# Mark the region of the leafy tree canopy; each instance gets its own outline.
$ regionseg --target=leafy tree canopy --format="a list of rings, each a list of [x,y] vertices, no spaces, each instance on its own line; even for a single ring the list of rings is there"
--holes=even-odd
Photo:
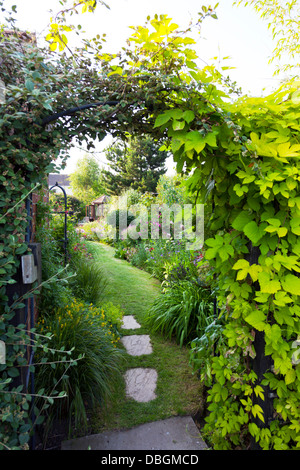
[[[95,158],[87,154],[77,161],[76,169],[70,176],[71,187],[74,195],[76,195],[78,199],[86,204],[86,205],[90,203],[95,199],[104,193],[103,176],[100,168]]]
[[[107,149],[106,154],[106,158],[109,163],[109,170],[103,170],[103,174],[105,179],[105,186],[109,194],[119,194],[125,189],[131,188],[144,192],[155,192],[157,183],[160,176],[166,172],[165,161],[168,155],[167,151],[159,151],[160,146],[149,136],[129,137],[128,143],[120,140]]]

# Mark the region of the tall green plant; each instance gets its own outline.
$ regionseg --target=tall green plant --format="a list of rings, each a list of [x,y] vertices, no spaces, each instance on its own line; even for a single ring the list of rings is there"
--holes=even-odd
[[[197,335],[201,335],[208,324],[211,323],[213,314],[213,306],[211,293],[209,289],[202,288],[197,282],[190,281],[182,281],[165,290],[164,294],[157,299],[151,307],[146,322],[152,331],[159,331],[170,338],[174,337],[180,346],[190,341]]]
[[[60,392],[64,392],[65,398],[57,403],[47,411],[48,418],[68,418],[70,426],[74,421],[76,427],[87,425],[86,406],[105,406],[106,400],[111,392],[113,384],[119,373],[120,360],[122,356],[121,350],[117,347],[119,339],[114,330],[111,319],[107,319],[105,310],[79,301],[75,299],[63,308],[57,310],[55,315],[46,316],[41,318],[38,324],[38,333],[51,335],[49,346],[54,350],[51,369],[46,365],[41,364],[37,367],[36,380],[38,386],[48,392],[56,385],[56,389]],[[75,367],[66,367],[66,364],[60,362],[55,351],[61,348],[72,351],[79,359]]]
[[[92,259],[80,256],[82,257],[74,257],[71,261],[70,267],[74,272],[74,276],[69,281],[69,285],[72,292],[75,297],[89,303],[98,304],[102,297],[107,283],[107,279],[100,263]]]

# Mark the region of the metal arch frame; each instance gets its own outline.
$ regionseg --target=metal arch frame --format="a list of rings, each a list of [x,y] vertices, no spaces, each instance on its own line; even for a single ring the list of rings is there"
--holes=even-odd
[[[64,213],[64,240],[63,238],[64,246],[64,266],[66,266],[67,262],[67,246],[68,242],[67,233],[67,195],[65,189],[56,182],[49,190],[50,192],[53,188],[57,187],[60,188],[63,192],[64,198],[64,202],[65,210],[60,212],[55,212],[60,214]]]

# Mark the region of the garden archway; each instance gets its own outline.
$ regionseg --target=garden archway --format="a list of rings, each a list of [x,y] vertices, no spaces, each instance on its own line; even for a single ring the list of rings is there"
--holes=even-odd
[[[5,294],[5,287],[16,271],[19,255],[28,249],[23,241],[27,220],[22,211],[12,218],[11,201],[24,200],[35,184],[43,182],[54,158],[64,149],[65,158],[74,138],[91,146],[110,132],[115,136],[126,138],[127,133],[148,133],[170,145],[179,171],[184,168],[191,173],[188,189],[203,201],[212,196],[215,206],[212,227],[217,234],[207,241],[206,258],[217,273],[220,307],[226,319],[222,346],[209,365],[214,381],[209,392],[211,404],[207,428],[215,445],[220,448],[235,444],[246,429],[264,447],[273,446],[284,447],[299,440],[299,429],[292,424],[299,416],[297,409],[299,381],[299,369],[292,361],[292,344],[299,333],[299,245],[298,241],[300,213],[299,196],[299,115],[297,109],[299,101],[299,84],[286,84],[274,95],[264,99],[249,100],[245,98],[230,106],[213,80],[218,78],[207,70],[197,70],[189,59],[187,78],[176,69],[159,62],[137,73],[131,73],[123,67],[121,72],[109,65],[100,72],[78,57],[78,68],[71,67],[73,58],[62,57],[56,65],[46,60],[41,51],[30,45],[27,53],[14,58],[10,43],[5,51],[1,72],[5,83],[20,83],[9,88],[0,128],[4,190],[1,202],[4,212],[1,236],[5,261],[1,299],[7,318],[11,313]],[[264,375],[264,384],[258,382],[252,366],[255,355],[254,338],[263,337],[267,354],[274,362],[275,369]],[[278,393],[275,410],[284,418],[284,425],[277,418],[270,425],[264,421],[262,409],[255,399],[265,397],[265,383]],[[256,260],[249,259],[249,242],[260,251]],[[258,417],[261,427],[252,419]],[[177,60],[172,49],[170,57]],[[218,434],[216,423],[223,432]],[[293,404],[288,409],[287,401]]]

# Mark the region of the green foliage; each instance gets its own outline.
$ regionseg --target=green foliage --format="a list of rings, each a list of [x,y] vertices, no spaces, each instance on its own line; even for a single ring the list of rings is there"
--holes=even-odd
[[[117,209],[109,212],[106,218],[106,220],[107,224],[113,227],[113,230],[115,230],[114,237],[116,239],[122,238],[122,233],[120,233],[120,228],[124,230],[129,226],[131,222],[135,220],[135,216],[129,211],[121,209]]]
[[[67,195],[67,209],[68,217],[70,217],[72,221],[77,222],[82,219],[85,215],[85,205],[77,198],[73,196]],[[64,195],[58,194],[51,192],[49,199],[50,205],[53,211],[61,212],[65,210],[64,201]]]
[[[294,407],[284,414],[283,425],[279,419],[289,400],[295,402],[299,380],[299,365],[292,362],[292,345],[299,335],[299,328],[297,299],[300,293],[297,273],[299,272],[297,235],[299,226],[298,182],[299,168],[299,122],[297,113],[299,86],[297,82],[286,84],[274,94],[262,99],[242,98],[231,105],[223,101],[225,94],[201,71],[191,70],[190,75],[201,82],[203,94],[193,96],[193,101],[183,103],[178,95],[178,106],[162,113],[156,118],[155,127],[166,129],[178,169],[185,167],[190,174],[187,187],[201,202],[212,201],[214,208],[210,229],[215,232],[213,237],[207,239],[205,259],[213,268],[218,289],[218,302],[221,313],[226,319],[226,326],[223,333],[228,351],[217,351],[217,356],[211,359],[210,371],[215,383],[208,392],[209,414],[205,428],[215,448],[229,448],[240,445],[248,447],[250,433],[263,448],[298,448],[300,435],[292,423],[298,414]],[[255,354],[254,345],[255,331],[263,331],[266,344],[265,353],[273,360],[274,368],[260,384],[251,367]],[[265,423],[261,408],[254,399],[262,395],[267,384],[277,389],[282,380],[287,388],[286,395],[274,400],[274,422],[269,426]],[[206,114],[205,122],[200,125],[200,118]],[[256,417],[262,425],[258,426],[253,422]],[[258,255],[253,259],[254,249]]]
[[[59,392],[64,392],[66,398],[57,402],[49,411],[48,417],[56,416],[60,418],[68,417],[70,424],[74,422],[75,426],[86,426],[86,403],[90,406],[104,406],[105,400],[111,391],[111,387],[119,373],[120,360],[122,356],[121,350],[117,348],[118,337],[114,332],[112,323],[113,317],[111,305],[105,308],[108,312],[109,321],[106,317],[105,310],[79,301],[75,300],[62,308],[57,310],[55,314],[40,318],[38,328],[40,334],[51,334],[50,346],[53,352],[50,369],[48,365],[42,365],[44,358],[40,357],[41,363],[37,368],[36,379],[37,384],[47,392],[51,391],[54,385]],[[55,351],[61,348],[73,351],[77,360],[76,368],[60,361]]]
[[[46,175],[54,168],[52,163],[62,152],[64,160],[75,137],[79,144],[84,141],[90,149],[96,139],[102,140],[108,131],[119,137],[138,132],[155,135],[173,153],[179,173],[184,170],[188,176],[187,188],[197,202],[210,202],[214,208],[210,228],[213,235],[207,241],[205,262],[210,262],[218,289],[218,305],[225,324],[219,349],[210,359],[211,386],[208,392],[208,413],[205,431],[215,449],[248,448],[250,435],[265,449],[299,449],[299,364],[294,361],[294,344],[299,335],[299,222],[300,218],[299,187],[300,170],[299,113],[299,83],[287,83],[274,94],[261,99],[244,97],[236,102],[226,92],[235,89],[212,65],[197,69],[197,52],[190,47],[196,42],[179,31],[177,26],[168,16],[157,16],[144,27],[133,28],[129,49],[123,49],[120,63],[116,64],[117,55],[102,55],[100,44],[93,42],[74,54],[53,55],[37,47],[29,36],[20,44],[20,37],[11,35],[8,39],[1,31],[1,62],[0,78],[6,87],[6,102],[0,105],[1,193],[0,202],[2,210],[0,235],[1,251],[1,336],[7,341],[12,337],[11,312],[6,290],[8,284],[13,283],[20,257],[27,249],[24,239],[27,222],[23,204],[28,193],[46,181]],[[10,406],[1,421],[11,420],[7,447],[20,447],[26,438],[23,423],[12,418],[22,407],[21,399],[14,403],[7,398],[17,391],[6,380],[14,372],[16,358],[13,352],[1,376],[1,401],[5,395]],[[256,332],[262,332],[265,340],[265,352],[274,365],[260,384],[251,367],[255,356],[254,341]],[[267,424],[256,399],[264,397],[266,385],[278,394],[274,401],[274,420]],[[199,25],[206,16],[215,17],[213,9],[204,7],[199,16]],[[63,50],[65,42],[63,37],[58,40],[62,24],[53,28],[53,34]],[[188,331],[183,321],[179,338]],[[84,110],[77,107],[92,102],[92,107]],[[102,104],[112,99],[113,108]],[[1,424],[1,437],[5,432],[5,425]],[[26,396],[25,408],[31,400]]]
[[[87,155],[78,160],[75,171],[70,174],[70,185],[72,189],[73,194],[76,194],[77,198],[85,205],[89,204],[95,199],[101,196],[104,192],[104,185],[103,176],[100,168],[95,158],[94,158],[87,154]]]
[[[130,138],[129,136],[128,142],[116,142],[106,150],[106,158],[110,168],[102,171],[105,178],[105,189],[108,194],[112,194],[119,195],[125,189],[131,188],[143,192],[155,192],[157,183],[160,176],[166,172],[165,161],[168,155],[166,151],[160,151],[160,145],[150,136]]]
[[[73,294],[73,296],[81,300],[89,303],[98,304],[101,299],[105,288],[107,284],[107,280],[100,263],[90,258],[82,257],[72,257],[70,265],[70,269],[74,272],[74,276],[69,281],[69,286]]]
[[[148,326],[154,331],[159,331],[170,338],[174,337],[180,346],[192,340],[196,334],[201,335],[208,324],[211,323],[211,318],[213,314],[213,304],[210,289],[204,288],[195,281],[187,280],[182,280],[181,282],[173,285],[165,290],[164,294],[156,300],[149,310],[149,314],[146,320]]]
[[[155,127],[166,132],[179,172],[184,168],[191,175],[187,183],[190,192],[202,202],[211,201],[214,207],[210,229],[215,234],[206,241],[206,258],[214,269],[218,287],[218,302],[221,313],[227,320],[222,343],[225,349],[218,351],[216,357],[211,359],[211,375],[215,382],[208,394],[209,409],[206,430],[216,448],[229,448],[240,445],[248,447],[250,433],[263,448],[298,448],[299,433],[292,423],[299,415],[293,406],[284,415],[284,425],[278,418],[290,399],[294,403],[299,377],[299,365],[292,362],[292,345],[299,334],[297,298],[300,292],[297,274],[299,270],[297,233],[299,224],[298,184],[299,126],[297,110],[299,89],[296,82],[287,84],[271,96],[261,99],[243,98],[231,105],[218,85],[221,81],[214,69],[199,70],[185,62],[189,71],[179,77],[186,87],[193,85],[192,100],[179,92],[176,96],[178,105],[156,115]],[[254,345],[255,330],[265,332],[266,354],[272,358],[274,368],[260,384],[250,366],[255,356]],[[278,389],[277,383],[284,382],[287,389],[286,395],[274,400],[274,421],[268,426],[256,401],[264,392],[266,384],[272,385],[273,389]],[[140,41],[138,47],[146,47],[150,56],[149,31],[140,28],[136,35]],[[170,74],[169,82],[180,84],[180,79]],[[201,93],[196,93],[195,82],[201,84]],[[253,259],[253,248],[258,250],[257,259]],[[262,424],[259,428],[255,423],[255,418]],[[149,59],[148,67],[155,66]],[[160,17],[161,25],[165,19]]]

